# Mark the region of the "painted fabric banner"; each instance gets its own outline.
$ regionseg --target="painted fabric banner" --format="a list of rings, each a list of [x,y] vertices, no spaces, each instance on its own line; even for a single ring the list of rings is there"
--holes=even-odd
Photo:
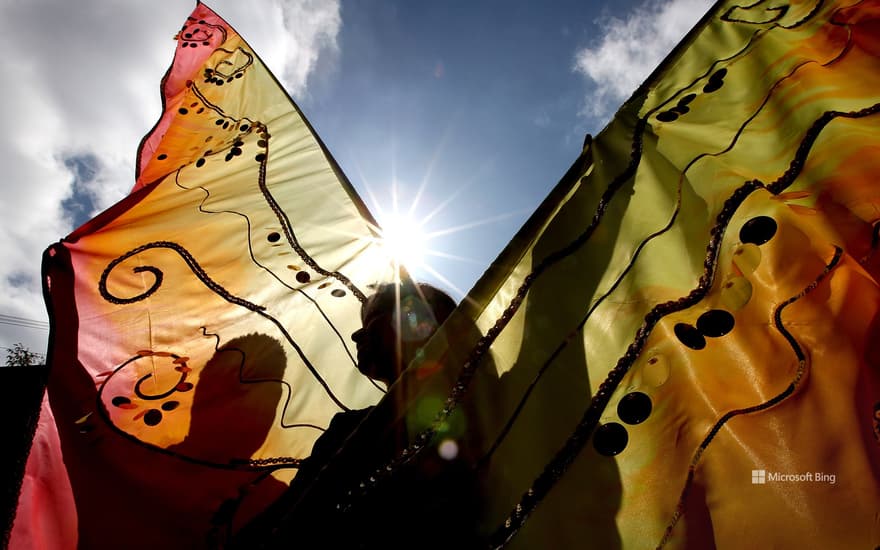
[[[78,543],[85,548],[199,548],[219,543],[285,489],[299,464],[336,413],[377,403],[385,390],[356,371],[352,333],[360,327],[360,307],[371,286],[392,277],[392,265],[378,242],[371,216],[296,106],[244,40],[210,9],[199,3],[178,34],[175,58],[161,85],[164,113],[138,149],[136,185],[129,196],[45,251],[44,266],[47,304],[52,316],[49,395],[77,508],[64,514],[69,522],[78,517]]]
[[[880,286],[880,186],[880,1],[808,1],[778,4],[719,2],[596,137],[398,384],[382,403],[401,403],[411,445],[356,486],[347,505],[356,512],[359,501],[409,464],[453,454],[468,460],[482,491],[481,532],[492,545],[514,548],[871,548],[880,544]],[[163,83],[164,115],[139,149],[137,183],[129,197],[46,251],[47,300],[53,315],[49,393],[76,505],[78,543],[83,547],[197,548],[219,543],[281,492],[334,414],[378,402],[383,393],[355,370],[348,337],[359,325],[358,308],[369,287],[392,273],[375,240],[369,215],[298,110],[239,36],[202,4],[181,31],[174,63]]]
[[[410,444],[397,459],[372,471],[346,507],[353,510],[406,464],[427,459],[452,444],[472,459],[485,499],[480,529],[496,548],[873,548],[880,544],[880,286],[880,153],[880,1],[807,1],[717,4],[622,108],[602,133],[586,144],[582,156],[494,264],[394,392],[409,400]]]

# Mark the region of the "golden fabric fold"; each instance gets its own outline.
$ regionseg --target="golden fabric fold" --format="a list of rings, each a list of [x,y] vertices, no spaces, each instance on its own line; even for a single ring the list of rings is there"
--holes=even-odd
[[[880,292],[877,282],[880,115],[880,2],[817,2],[717,4],[586,148],[567,175],[493,265],[426,353],[424,365],[446,362],[442,374],[418,377],[419,362],[394,392],[409,398],[410,446],[387,466],[374,471],[375,486],[401,466],[437,449],[437,443],[449,437],[467,449],[487,500],[481,523],[493,548],[872,548],[880,543],[880,444],[877,440],[880,379],[876,348]],[[448,432],[451,418],[467,425],[465,436]],[[425,422],[424,402],[439,401]]]
[[[378,244],[373,219],[305,119],[255,53],[227,23],[200,3],[178,33],[175,60],[162,82],[164,112],[138,151],[137,181],[130,195],[47,250],[44,265],[48,303],[53,319],[50,394],[77,507],[79,544],[83,547],[196,548],[218,544],[284,490],[302,460],[337,412],[369,406],[380,399],[384,390],[356,370],[351,333],[358,328],[360,307],[371,286],[391,278],[391,263]]]

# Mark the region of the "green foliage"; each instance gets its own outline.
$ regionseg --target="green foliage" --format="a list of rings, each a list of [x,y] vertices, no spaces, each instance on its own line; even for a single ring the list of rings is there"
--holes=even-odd
[[[42,360],[42,356],[40,354],[32,352],[21,343],[15,343],[11,349],[7,349],[6,354],[6,366],[28,366],[40,364]]]

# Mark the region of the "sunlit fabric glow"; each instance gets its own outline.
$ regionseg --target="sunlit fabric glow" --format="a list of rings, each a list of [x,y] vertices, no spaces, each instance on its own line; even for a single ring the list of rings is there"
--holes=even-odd
[[[480,281],[393,392],[410,399],[410,445],[396,460],[375,470],[349,508],[404,465],[427,455],[451,417],[462,416],[468,429],[459,441],[463,456],[472,456],[487,502],[480,524],[491,545],[515,548],[875,548],[878,544],[880,445],[880,324],[880,237],[880,1],[718,3],[620,110],[606,129],[587,143],[573,167]],[[424,402],[436,401],[433,420],[424,423]]]
[[[283,490],[336,412],[373,405],[384,393],[356,370],[351,334],[360,326],[360,306],[372,285],[393,279],[392,267],[381,251],[371,216],[289,97],[242,38],[206,6],[199,4],[178,34],[175,59],[161,85],[164,113],[138,149],[136,184],[130,195],[46,251],[44,263],[48,305],[53,317],[50,395],[76,506],[79,546],[95,548],[195,548],[219,544]]]

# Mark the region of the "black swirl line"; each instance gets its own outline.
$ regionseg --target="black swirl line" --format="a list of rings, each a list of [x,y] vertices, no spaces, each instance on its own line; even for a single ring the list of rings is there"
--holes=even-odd
[[[144,148],[149,140],[154,135],[160,124],[167,114],[167,97],[165,92],[168,81],[177,62],[179,54],[182,48],[175,50],[174,56],[171,62],[161,80],[159,88],[161,105],[160,115],[150,130],[143,136],[138,145],[135,166],[135,177],[136,181],[140,179],[142,168],[142,157]],[[208,24],[203,21],[199,21],[199,24],[204,24],[220,31],[222,37],[219,45],[224,44],[228,37],[226,28],[221,25]],[[188,23],[196,20],[189,15]]]
[[[377,469],[351,493],[356,497],[361,497],[388,477],[398,468],[420,453],[434,436],[438,428],[455,409],[465,393],[479,363],[493,342],[506,326],[522,304],[528,291],[540,275],[559,261],[572,254],[589,239],[603,217],[609,203],[626,182],[633,178],[641,161],[643,139],[649,119],[680,95],[707,76],[720,64],[734,59],[749,50],[757,40],[771,29],[763,29],[754,32],[744,47],[730,57],[713,62],[705,73],[673,94],[664,102],[654,107],[637,121],[633,134],[630,161],[621,173],[612,180],[601,197],[590,223],[584,231],[568,245],[548,255],[526,276],[507,307],[484,336],[480,338],[466,359],[456,382],[441,411],[437,414],[430,427],[417,435],[413,443],[403,450],[398,457],[383,467]],[[564,177],[563,182],[572,177],[574,168],[582,167],[583,160],[591,155],[591,150],[587,148]],[[654,74],[635,92],[634,97],[650,82]],[[734,143],[727,149],[711,155],[721,155],[733,147]],[[663,230],[648,237],[653,238],[662,234]],[[347,510],[353,502],[349,501],[344,506]],[[570,341],[570,333],[562,343]],[[735,136],[736,141],[741,134],[741,130]],[[517,406],[517,412],[523,407]],[[663,64],[654,71],[659,71]],[[627,273],[629,266],[622,275]]]
[[[594,312],[620,285],[634,266],[641,252],[653,239],[668,232],[673,226],[680,211],[681,199],[681,185],[677,186],[676,205],[670,218],[666,225],[657,231],[649,235],[639,243],[629,262],[609,289],[594,302],[580,321],[559,344],[544,362],[527,388],[514,411],[486,454],[479,460],[477,468],[485,467],[495,452],[509,433],[525,406],[529,398],[543,376],[555,362],[555,360],[574,339],[579,335]]]
[[[650,333],[659,320],[670,314],[693,306],[706,295],[713,281],[718,249],[726,227],[735,211],[750,193],[762,187],[776,196],[792,184],[802,170],[811,149],[822,130],[835,118],[862,118],[880,112],[880,102],[861,110],[848,112],[828,111],[818,118],[808,130],[787,170],[777,180],[766,186],[757,180],[747,183],[738,189],[727,199],[711,231],[712,237],[708,246],[704,273],[697,287],[686,296],[677,300],[658,305],[646,315],[644,324],[640,327],[626,353],[603,381],[573,433],[535,481],[505,522],[492,536],[493,547],[502,548],[515,534],[537,505],[562,476],[591,436],[613,392],[640,353]]]
[[[288,397],[283,408],[280,424],[282,428],[297,428],[302,427],[314,429],[323,432],[327,429],[310,423],[305,423],[285,424],[284,419],[286,415],[287,408],[292,398],[293,389],[290,383],[283,379],[274,378],[258,379],[245,379],[243,375],[244,367],[245,352],[239,348],[233,347],[227,347],[221,351],[234,351],[240,353],[242,358],[239,370],[239,382],[243,384],[248,384],[262,382],[275,382],[283,386],[287,391]],[[220,339],[218,334],[207,332],[207,327],[202,326],[200,329],[205,337],[214,337],[215,341],[214,346],[215,353],[220,352]],[[268,463],[273,461],[277,462],[285,458],[277,458],[259,459]]]
[[[839,263],[843,254],[843,248],[836,246],[834,256],[821,273],[805,288],[776,307],[773,315],[775,328],[780,332],[792,349],[798,362],[798,367],[794,378],[784,390],[765,402],[752,406],[726,412],[712,427],[696,450],[688,469],[688,474],[675,511],[656,550],[661,550],[667,543],[672,535],[672,531],[684,512],[685,501],[691,489],[696,470],[704,452],[723,426],[734,417],[747,414],[751,414],[764,411],[782,402],[795,393],[807,369],[807,357],[800,345],[791,333],[784,326],[782,320],[782,313],[784,309],[813,291],[830,273]]]
[[[676,205],[671,218],[666,226],[646,237],[638,246],[629,262],[609,289],[595,301],[577,326],[561,341],[559,345],[543,364],[533,380],[527,388],[512,415],[487,453],[479,462],[484,466],[509,432],[533,391],[554,360],[584,327],[594,311],[613,293],[633,267],[643,248],[656,238],[669,231],[677,218],[681,204],[681,183],[685,176],[696,163],[707,157],[719,157],[731,151],[736,145],[745,129],[764,109],[776,88],[791,78],[804,66],[815,63],[811,60],[797,65],[786,75],[777,80],[765,96],[761,104],[740,126],[727,147],[717,152],[699,154],[690,161],[681,172],[676,190]],[[838,55],[821,66],[827,66],[837,61],[850,49],[850,40]],[[654,110],[658,110],[669,104],[680,92],[678,92]],[[720,61],[715,61],[706,74],[709,74]],[[748,46],[736,54],[744,52],[752,44],[750,39]],[[757,38],[757,32],[751,39]],[[645,118],[650,118],[650,112]],[[693,83],[699,82],[699,78]]]
[[[767,30],[757,30],[743,48],[728,58],[714,61],[706,72],[681,89],[664,102],[656,106],[638,120],[633,132],[630,161],[620,174],[613,178],[600,199],[595,212],[587,228],[569,244],[549,254],[525,277],[508,305],[490,329],[476,343],[467,357],[452,391],[429,428],[417,435],[414,442],[402,451],[399,456],[383,467],[377,469],[352,492],[357,497],[362,496],[389,476],[394,471],[420,453],[435,434],[437,430],[454,410],[465,393],[478,365],[493,343],[510,321],[524,301],[527,293],[538,277],[554,265],[574,252],[587,242],[603,217],[608,205],[625,183],[634,177],[641,160],[643,137],[648,125],[647,120],[685,91],[707,76],[717,65],[743,54]],[[561,181],[565,182],[580,176],[587,169],[586,162],[592,157],[591,140],[585,140],[585,149]],[[353,502],[349,501],[344,506],[347,510]],[[541,213],[544,209],[543,203],[536,213]],[[640,94],[638,89],[634,95]]]
[[[96,394],[96,409],[104,422],[115,433],[141,447],[194,464],[218,469],[239,471],[246,470],[274,470],[280,467],[298,468],[303,459],[277,457],[277,461],[263,464],[256,460],[233,459],[228,462],[215,462],[188,456],[142,440],[123,430],[114,423],[106,407],[103,397],[104,390],[114,376],[133,361],[143,356],[137,355],[124,362],[113,370],[101,384]]]
[[[194,81],[190,87],[193,93],[200,102],[208,109],[214,111],[217,115],[234,123],[240,124],[242,122],[246,122],[252,126],[260,126],[259,122],[246,117],[244,117],[237,119],[225,113],[222,108],[216,105],[206,98],[196,83]]]
[[[348,346],[345,338],[329,318],[316,299],[311,296],[301,288],[296,288],[289,285],[273,271],[261,263],[254,255],[251,239],[248,239],[248,246],[249,254],[253,263],[266,272],[283,286],[289,289],[290,291],[299,293],[311,302],[336,335],[354,367],[357,363],[355,358]],[[211,194],[209,190],[203,186],[199,185],[195,187],[205,192],[205,196],[201,201],[199,205],[199,211],[208,214],[220,214],[225,213],[239,216],[243,218],[247,226],[248,235],[252,234],[252,227],[250,218],[243,213],[231,210],[210,210],[204,206],[209,199]],[[180,183],[179,178],[180,172],[178,171],[175,177],[175,182],[178,187],[185,190],[191,190],[195,188],[187,187]],[[376,386],[381,392],[386,393],[381,387]]]
[[[259,162],[259,187],[266,201],[277,217],[287,239],[291,246],[305,263],[315,271],[326,277],[331,277],[337,280],[349,289],[362,303],[366,303],[367,297],[358,287],[354,285],[348,277],[338,271],[329,271],[320,266],[302,247],[296,237],[289,219],[287,215],[269,191],[266,182],[266,171],[269,155],[269,139],[266,139],[265,154]]]
[[[253,54],[240,47],[236,50],[242,52],[247,59],[247,63],[236,69],[232,63],[225,59],[219,61],[214,67],[213,71],[218,74],[224,77],[229,77],[235,74],[242,73],[253,64],[254,58]],[[217,68],[221,65],[228,65],[233,68],[233,72],[230,74],[221,73]],[[215,52],[222,52],[232,55],[236,52],[219,47],[213,51]]]
[[[774,6],[765,8],[764,12],[774,12],[773,17],[764,21],[751,21],[743,19],[737,19],[732,16],[732,11],[739,10],[746,12],[763,4],[767,0],[760,0],[748,6],[733,5],[725,13],[721,15],[720,19],[727,22],[760,25],[775,23],[783,18],[787,13],[789,9],[790,5]]]
[[[300,244],[293,230],[292,225],[287,215],[270,192],[266,183],[266,172],[269,156],[269,145],[272,137],[268,132],[268,126],[259,121],[253,121],[246,118],[239,120],[225,114],[221,108],[209,102],[194,83],[191,88],[196,96],[209,108],[217,112],[220,116],[236,123],[246,120],[251,124],[252,128],[263,128],[266,133],[264,139],[266,143],[263,155],[259,161],[260,166],[259,171],[258,186],[266,201],[278,220],[290,245],[300,258],[317,273],[337,280],[349,289],[363,304],[366,300],[366,295],[346,276],[338,271],[329,271],[320,266],[305,250]]]
[[[260,166],[258,184],[261,193],[278,220],[288,241],[293,249],[305,264],[321,275],[335,279],[349,289],[352,293],[362,303],[366,302],[366,295],[346,276],[338,270],[330,271],[319,265],[306,251],[298,241],[289,218],[268,189],[266,182],[266,171],[269,155],[269,145],[271,137],[268,133],[268,126],[258,121],[245,117],[239,119],[226,114],[222,108],[209,101],[200,90],[197,84],[193,82],[189,87],[195,97],[207,108],[213,111],[219,116],[235,124],[246,122],[250,124],[251,129],[261,128],[266,132],[264,154],[259,161]],[[294,111],[305,121],[304,117],[294,106]],[[316,137],[313,130],[309,127],[312,137]],[[373,222],[370,216],[364,216],[368,221]],[[140,149],[139,149],[138,168],[140,165]],[[242,50],[247,55],[254,55]],[[216,155],[219,150],[211,153]],[[231,148],[231,144],[226,149]],[[321,143],[317,144],[321,147]]]
[[[228,37],[226,28],[224,26],[211,23],[207,23],[204,19],[197,20],[191,16],[187,16],[187,24],[183,27],[182,31],[188,28],[187,25],[192,24],[196,24],[209,27],[213,29],[217,30],[221,33],[222,37],[220,44],[225,43]],[[181,41],[186,41],[186,39],[182,39]]]
[[[492,548],[501,548],[513,537],[537,505],[563,475],[591,436],[614,391],[640,354],[651,332],[660,320],[669,315],[693,306],[705,297],[714,282],[715,269],[721,241],[728,223],[738,208],[752,192],[765,187],[759,181],[755,180],[746,183],[735,191],[725,202],[711,231],[712,237],[708,243],[703,273],[696,288],[684,297],[657,305],[648,313],[627,350],[600,385],[583,416],[573,433],[526,492],[501,527],[497,529],[490,539]]]
[[[111,271],[122,262],[138,254],[150,249],[169,249],[177,252],[197,278],[208,288],[226,301],[249,310],[270,321],[284,336],[293,349],[297,352],[304,364],[332,401],[344,411],[350,411],[335,395],[327,383],[308,359],[303,351],[290,335],[285,327],[276,319],[265,312],[266,308],[233,295],[212,279],[208,275],[187,250],[179,244],[168,241],[157,241],[142,245],[126,253],[110,262],[103,272],[99,282],[99,290],[104,299],[114,304],[127,304],[146,299],[156,291],[161,283],[161,271],[151,266],[134,268],[133,272],[150,271],[157,275],[156,281],[147,292],[141,294],[131,298],[119,298],[111,294],[107,289],[107,280]]]
[[[152,378],[153,374],[149,373],[140,378],[135,385],[134,392],[139,398],[146,400],[160,400],[173,394],[178,391],[177,386],[185,381],[187,376],[185,372],[180,375],[179,380],[168,390],[160,394],[152,395],[145,394],[141,389],[143,383],[145,383],[148,379]]]
[[[811,11],[805,16],[800,20],[788,26],[778,25],[782,28],[787,30],[791,30],[799,27],[805,24],[813,19],[821,10],[824,6],[825,0],[818,0]]]
[[[799,20],[789,25],[781,25],[777,23],[786,16],[791,5],[787,4],[780,6],[776,6],[765,8],[764,12],[776,12],[773,17],[764,21],[750,21],[742,19],[737,19],[732,16],[733,11],[739,9],[745,12],[764,3],[767,0],[760,0],[748,6],[743,6],[735,5],[730,8],[721,16],[721,20],[730,23],[740,23],[754,25],[764,25],[772,23],[772,27],[790,30],[797,28],[805,24],[814,18],[819,12],[823,8],[825,0],[818,0],[809,13]]]

